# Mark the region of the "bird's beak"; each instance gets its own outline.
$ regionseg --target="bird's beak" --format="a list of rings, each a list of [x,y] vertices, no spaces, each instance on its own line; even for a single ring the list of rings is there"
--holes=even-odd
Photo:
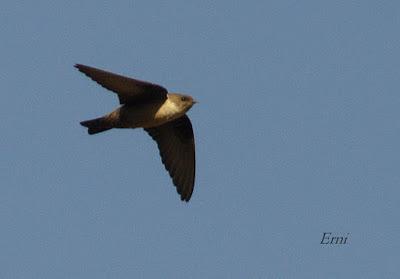
[[[197,100],[193,100],[192,103],[195,104],[199,102]]]

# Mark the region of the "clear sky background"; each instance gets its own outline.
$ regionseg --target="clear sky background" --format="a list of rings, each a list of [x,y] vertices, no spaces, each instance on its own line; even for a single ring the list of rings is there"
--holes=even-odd
[[[0,12],[0,130],[0,278],[398,278],[400,271],[400,91],[400,3],[395,1],[98,1],[2,1]],[[155,144],[143,130],[114,130],[91,137],[78,122],[109,112],[118,105],[117,98],[73,68],[74,63],[82,63],[161,84],[170,90],[190,94],[200,102],[189,111],[195,132],[197,153],[197,173],[195,191],[189,204],[181,202],[161,161]],[[326,246],[320,244],[323,231],[349,235],[346,245]]]

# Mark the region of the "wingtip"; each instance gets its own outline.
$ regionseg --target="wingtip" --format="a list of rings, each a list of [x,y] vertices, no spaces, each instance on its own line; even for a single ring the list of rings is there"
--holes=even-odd
[[[188,192],[182,191],[184,190],[180,188],[175,185],[177,193],[180,195],[180,199],[183,203],[184,202],[188,203],[191,198],[193,191]]]
[[[191,198],[191,194],[187,195],[181,195],[181,201],[188,203],[189,202]]]
[[[79,71],[84,72],[86,70],[91,69],[95,69],[89,66],[87,66],[83,64],[76,63],[75,65],[74,63],[74,67],[78,69]]]

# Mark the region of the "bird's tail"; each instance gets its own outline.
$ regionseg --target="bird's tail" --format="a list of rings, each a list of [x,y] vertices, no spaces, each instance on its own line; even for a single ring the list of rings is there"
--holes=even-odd
[[[101,132],[106,131],[113,128],[109,121],[108,121],[106,117],[101,117],[99,118],[93,119],[80,122],[81,125],[88,128],[88,133],[92,135],[92,134],[96,134]]]

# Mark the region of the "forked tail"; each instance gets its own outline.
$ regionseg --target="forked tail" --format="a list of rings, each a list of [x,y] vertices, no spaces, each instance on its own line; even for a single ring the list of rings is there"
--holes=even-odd
[[[88,128],[88,133],[92,135],[92,134],[96,134],[101,132],[106,131],[113,128],[110,124],[108,120],[104,117],[99,117],[101,118],[98,118],[90,120],[80,122],[81,125]]]

